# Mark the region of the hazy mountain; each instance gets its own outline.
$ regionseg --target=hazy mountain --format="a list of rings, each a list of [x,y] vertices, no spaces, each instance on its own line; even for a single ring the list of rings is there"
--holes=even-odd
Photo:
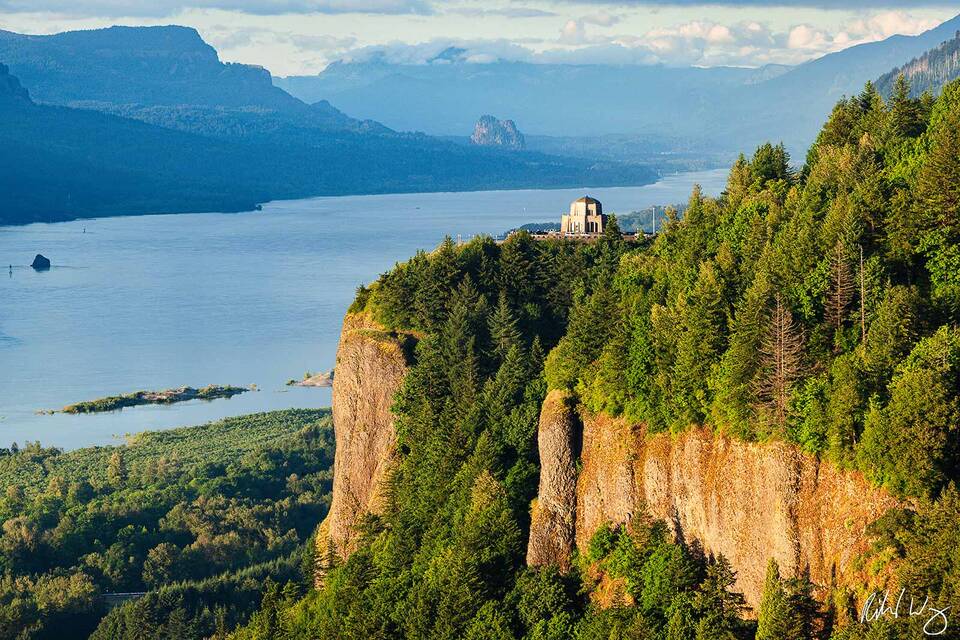
[[[230,144],[95,112],[34,104],[17,79],[0,64],[0,225],[102,215],[158,212],[250,209],[269,194],[267,181],[245,161],[246,151]]]
[[[855,46],[803,64],[776,78],[755,85],[741,96],[739,104],[727,105],[721,116],[729,123],[728,133],[739,139],[764,138],[784,139],[795,151],[802,150],[813,140],[824,120],[841,97],[859,93],[867,81],[875,80],[879,76],[951,38],[960,27],[960,15],[931,30],[915,36],[894,36],[882,41]]]
[[[878,90],[885,96],[891,95],[895,84],[899,76],[903,74],[909,82],[914,96],[918,96],[927,91],[938,94],[944,85],[960,77],[960,30],[950,40],[880,77],[877,82]]]
[[[257,106],[266,109],[282,110],[296,107],[300,101],[272,85],[269,73],[263,68],[240,64],[223,64],[215,49],[203,41],[195,29],[176,26],[149,28],[115,26],[105,29],[69,32],[39,36],[0,31],[0,57],[31,91],[33,98],[38,102],[64,104],[77,100],[126,104],[174,105],[189,104],[229,107]]]
[[[496,113],[514,120],[527,135],[553,135],[574,136],[648,132],[690,134],[693,120],[708,117],[715,100],[753,80],[757,70],[730,68],[674,68],[662,66],[562,65],[502,61],[488,64],[471,64],[448,56],[429,64],[392,64],[381,59],[353,63],[335,62],[318,76],[277,78],[273,82],[308,102],[326,99],[358,117],[375,119],[394,129],[423,131],[438,135],[469,135],[478,117],[485,113]]]
[[[323,98],[360,117],[375,119],[391,127],[445,135],[468,135],[476,118],[483,113],[497,113],[512,118],[528,136],[600,136],[606,134],[652,135],[697,140],[729,150],[746,150],[768,138],[784,140],[798,152],[810,142],[840,96],[858,93],[865,83],[951,38],[960,26],[960,16],[918,36],[895,36],[883,41],[856,46],[792,68],[773,66],[756,69],[724,68],[674,68],[662,66],[563,65],[504,62],[469,64],[453,53],[422,64],[392,64],[381,57],[362,62],[335,62],[318,76],[275,78],[274,83],[309,102]]]
[[[206,43],[194,29],[176,26],[156,27],[116,27],[39,36],[0,31],[0,61],[5,62],[38,102],[100,110],[153,123],[208,134],[232,136],[266,135],[291,126],[328,131],[386,132],[385,128],[375,122],[363,122],[350,118],[324,101],[311,106],[272,85],[270,73],[261,67],[221,62],[215,49]]]
[[[484,115],[477,122],[471,140],[473,145],[499,147],[514,150],[523,150],[526,146],[524,135],[518,130],[513,120],[499,120],[495,117],[490,115]]]
[[[627,184],[643,184],[657,177],[650,167],[588,161],[464,146],[419,135],[377,135],[348,131],[308,136],[301,142],[271,142],[268,137],[228,138],[207,136],[165,128],[92,110],[35,104],[15,77],[0,65],[0,225],[106,215],[122,215],[164,212],[245,210],[270,199],[343,194]]]

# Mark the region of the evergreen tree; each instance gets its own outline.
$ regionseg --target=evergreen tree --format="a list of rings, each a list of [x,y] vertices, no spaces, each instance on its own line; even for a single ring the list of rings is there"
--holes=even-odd
[[[732,590],[736,581],[736,574],[725,557],[721,555],[707,569],[707,574],[694,599],[694,607],[697,613],[698,622],[695,636],[696,640],[735,640],[742,625],[740,616],[745,605],[743,595]]]
[[[449,301],[460,277],[456,246],[448,235],[436,251],[428,258],[427,267],[416,274],[418,280],[414,302],[416,313],[416,328],[431,330],[437,330],[446,319],[449,308]]]
[[[920,241],[920,248],[928,257],[927,266],[933,286],[934,298],[945,304],[956,318],[960,312],[960,223],[960,86],[953,84],[945,90],[928,133],[929,150],[924,160],[917,179],[917,214],[926,230]]]
[[[116,449],[111,455],[108,462],[107,471],[107,478],[109,483],[115,487],[121,487],[127,482],[127,471],[125,461],[122,452]]]
[[[493,353],[498,362],[502,362],[512,347],[520,344],[522,337],[517,320],[510,306],[505,293],[501,292],[497,305],[489,320],[489,330],[493,347]]]
[[[668,612],[668,622],[666,632],[666,640],[695,640],[697,629],[692,599],[686,594],[682,593],[675,596]]]
[[[904,75],[900,73],[895,84],[890,102],[890,126],[894,136],[904,138],[917,136],[921,132],[920,109],[919,102],[911,98],[910,84]]]
[[[769,561],[758,616],[758,623],[756,640],[803,640],[794,634],[794,628],[795,622],[790,600],[781,579],[778,565],[772,557]]]

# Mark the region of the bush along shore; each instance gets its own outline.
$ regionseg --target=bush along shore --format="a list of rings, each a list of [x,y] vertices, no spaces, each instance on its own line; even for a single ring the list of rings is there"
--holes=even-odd
[[[59,412],[76,414],[83,413],[96,413],[117,410],[129,407],[152,404],[163,405],[198,399],[209,400],[232,397],[254,389],[254,386],[248,387],[225,386],[219,385],[209,385],[198,389],[186,386],[159,391],[139,391],[128,394],[106,397],[90,401],[86,401],[68,405],[62,408]]]

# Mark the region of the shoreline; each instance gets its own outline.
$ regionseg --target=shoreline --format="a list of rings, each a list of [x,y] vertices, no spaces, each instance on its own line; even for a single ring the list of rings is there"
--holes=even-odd
[[[58,224],[116,218],[203,215],[233,215],[267,213],[268,207],[289,202],[319,200],[329,200],[341,198],[371,198],[397,196],[423,196],[468,193],[517,193],[537,191],[591,190],[606,189],[627,189],[649,187],[678,176],[693,174],[704,174],[728,170],[724,166],[710,169],[701,169],[659,175],[657,179],[642,183],[577,185],[537,187],[533,186],[510,188],[487,188],[429,191],[394,191],[324,194],[300,197],[278,198],[259,202],[249,208],[243,208],[201,211],[193,209],[187,209],[180,211],[137,212],[68,217],[46,220],[33,220],[16,223],[0,224],[0,229],[9,228],[20,228],[41,224]]]

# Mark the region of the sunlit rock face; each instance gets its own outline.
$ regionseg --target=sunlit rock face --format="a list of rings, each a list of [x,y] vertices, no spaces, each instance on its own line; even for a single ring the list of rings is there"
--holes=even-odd
[[[775,558],[786,577],[806,573],[818,587],[861,586],[870,581],[854,561],[868,546],[867,526],[898,503],[884,491],[873,487],[859,474],[838,469],[783,442],[749,443],[723,436],[707,429],[693,428],[681,433],[648,435],[643,427],[603,415],[590,415],[567,402],[561,402],[554,391],[547,398],[541,415],[540,454],[542,469],[539,496],[534,506],[528,557],[528,564],[569,566],[569,555],[575,548],[585,552],[595,531],[605,524],[627,524],[643,511],[668,523],[678,539],[710,556],[725,555],[737,573],[737,586],[753,609],[759,606],[768,559]],[[556,425],[568,425],[574,441],[568,446],[554,434],[564,430]],[[580,450],[579,457],[573,460],[567,450]],[[575,489],[571,497],[571,475]]]
[[[317,535],[318,579],[322,580],[324,569],[332,554],[343,560],[355,550],[359,534],[358,526],[367,514],[379,513],[383,506],[383,482],[396,458],[396,435],[393,415],[389,409],[409,367],[406,336],[387,331],[365,314],[348,314],[344,321],[336,359],[336,374],[333,380],[333,415],[336,443],[333,490],[331,508]]]

